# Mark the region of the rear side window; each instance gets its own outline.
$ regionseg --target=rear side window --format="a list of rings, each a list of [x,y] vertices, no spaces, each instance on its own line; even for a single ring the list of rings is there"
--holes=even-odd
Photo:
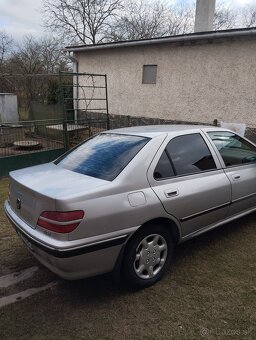
[[[75,172],[105,180],[111,181],[117,177],[120,173],[135,156],[147,143],[150,139],[144,137],[106,133],[100,134],[88,140],[67,154],[57,160],[55,163],[64,168]]]
[[[158,180],[159,179],[169,178],[174,176],[175,174],[169,158],[166,152],[167,151],[164,151],[161,156],[155,169],[154,174],[154,178]]]
[[[193,134],[189,135],[185,135],[176,137],[171,140],[168,144],[158,163],[154,172],[154,179],[162,179],[171,177],[177,175],[186,175],[216,169],[216,165],[211,153],[208,148],[204,140],[200,134]]]
[[[216,146],[221,155],[226,166],[234,166],[254,162],[256,162],[256,148],[251,144],[245,140],[241,137],[231,132],[209,132],[208,134]]]

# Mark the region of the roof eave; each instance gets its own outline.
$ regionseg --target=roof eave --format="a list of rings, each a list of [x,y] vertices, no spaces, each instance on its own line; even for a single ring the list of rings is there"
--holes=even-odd
[[[223,39],[238,38],[248,36],[256,36],[256,28],[255,27],[251,28],[231,30],[216,31],[195,33],[182,35],[173,36],[157,38],[127,41],[90,45],[70,46],[66,47],[66,50],[72,52],[89,51],[94,50],[111,49],[128,47],[141,46],[146,46],[166,43],[173,44],[181,44],[190,42],[190,43],[204,40],[209,42],[218,39]]]

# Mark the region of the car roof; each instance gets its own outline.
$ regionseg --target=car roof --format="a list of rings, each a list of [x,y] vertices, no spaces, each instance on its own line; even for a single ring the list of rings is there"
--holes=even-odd
[[[228,131],[229,130],[213,126],[201,125],[182,125],[178,124],[180,125],[154,125],[138,126],[122,128],[105,131],[102,133],[110,133],[125,134],[134,135],[152,138],[164,134],[169,134],[179,132],[187,132],[191,131],[197,132],[200,130],[224,131]]]

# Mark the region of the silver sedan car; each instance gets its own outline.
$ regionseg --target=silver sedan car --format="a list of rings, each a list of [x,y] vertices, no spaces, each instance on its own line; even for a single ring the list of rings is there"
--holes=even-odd
[[[171,261],[174,245],[252,212],[256,210],[256,145],[229,130],[214,127],[198,126],[167,125],[128,128],[106,131],[87,140],[54,162],[11,172],[9,196],[5,204],[5,211],[17,233],[30,251],[40,262],[62,278],[69,279],[77,279],[109,272],[115,269],[120,271],[121,275],[130,285],[140,288],[147,287],[155,283],[166,273]]]

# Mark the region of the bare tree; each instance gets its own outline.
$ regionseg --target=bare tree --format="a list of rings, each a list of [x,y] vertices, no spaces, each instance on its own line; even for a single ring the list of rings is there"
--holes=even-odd
[[[155,37],[160,36],[167,34],[168,30],[168,12],[167,8],[164,3],[160,1],[140,0],[129,0],[126,4],[119,18],[118,16],[113,24],[108,40],[116,41],[121,40],[126,40],[143,39]]]
[[[6,71],[6,64],[8,63],[8,59],[12,49],[13,45],[13,41],[4,31],[0,31],[0,92],[11,92],[12,84],[6,79],[5,79],[3,75]]]
[[[112,26],[112,30],[109,39],[115,41],[122,40],[141,39],[188,33],[192,32],[194,26],[195,6],[185,0],[176,5],[172,5],[170,6],[168,2],[163,0],[130,0],[124,9],[121,16],[117,18],[116,23]]]
[[[44,25],[54,31],[59,32],[64,32],[69,37],[70,41],[84,43],[84,44],[89,43],[95,44],[103,41],[105,37],[105,33],[109,27],[112,19],[116,16],[118,11],[122,8],[122,0],[43,0],[43,10],[46,16],[46,19]]]
[[[177,5],[170,8],[168,19],[169,25],[168,30],[168,34],[171,35],[175,35],[189,33],[193,32],[194,27],[195,13],[195,4],[190,4],[186,1],[182,1],[184,2],[181,2]]]
[[[251,5],[247,5],[243,10],[242,15],[242,25],[247,28],[256,26],[256,6]]]
[[[12,54],[11,58],[9,59],[10,67],[10,71],[13,73],[25,74],[29,74],[42,73],[44,65],[42,59],[42,50],[40,42],[31,35],[25,37],[22,42],[16,45],[16,50]]]
[[[44,90],[42,81],[38,77],[38,79],[33,75],[45,72],[44,71],[44,63],[42,57],[42,47],[39,41],[32,36],[26,36],[22,42],[16,46],[16,48],[8,62],[8,67],[9,71],[8,73],[13,75],[9,78],[13,85],[15,93],[19,96],[20,100],[20,106],[28,108],[31,101],[38,97]]]
[[[213,27],[214,30],[222,30],[229,29],[233,28],[237,26],[238,17],[238,13],[236,11],[232,6],[232,3],[228,1],[223,0],[219,2],[217,2],[214,18]]]
[[[63,52],[63,47],[58,40],[54,37],[46,37],[38,39],[31,35],[25,36],[22,42],[16,45],[16,47],[7,61],[7,64],[9,69],[9,73],[24,74],[39,74],[37,73],[49,74],[58,72],[60,70],[67,70],[68,66],[68,59],[64,51]]]
[[[107,41],[113,41],[141,39],[189,33],[193,32],[195,16],[195,3],[191,4],[188,0],[179,1],[172,5],[166,0],[43,0],[44,6],[44,11],[46,15],[45,26],[56,32],[65,34],[68,39],[68,44],[76,42],[85,44],[90,43],[94,44]],[[213,30],[219,30],[230,29],[241,25],[242,19],[232,5],[232,0],[217,0],[217,6],[215,12]],[[256,16],[256,9],[247,7],[243,20],[246,27],[250,27],[255,24]]]
[[[4,66],[3,65],[4,60],[6,59],[11,51],[13,43],[12,37],[11,39],[4,31],[0,31],[0,67]]]
[[[67,71],[70,69],[69,65],[70,61],[66,53],[63,48],[62,42],[60,41],[55,37],[51,36],[52,37],[47,37],[39,40],[39,42],[41,46],[41,57],[44,65],[43,68],[43,72],[48,74],[57,73],[60,71]]]
[[[6,62],[4,79],[11,85],[11,90],[18,94],[21,101],[21,106],[28,108],[32,100],[37,100],[44,101],[47,96],[48,90],[48,76],[61,70],[68,70],[68,60],[62,49],[58,44],[58,40],[53,38],[47,38],[37,39],[32,36],[26,36],[22,42],[18,44]]]

